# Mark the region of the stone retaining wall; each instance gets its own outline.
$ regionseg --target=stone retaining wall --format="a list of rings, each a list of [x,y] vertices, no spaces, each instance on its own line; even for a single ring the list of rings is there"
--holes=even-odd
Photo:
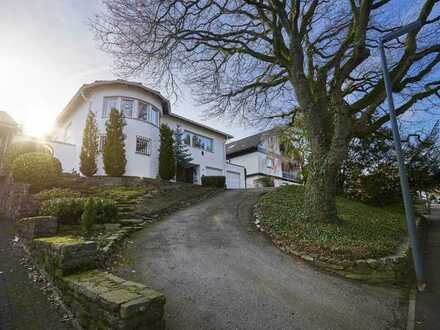
[[[398,284],[409,281],[413,272],[412,259],[408,237],[402,242],[394,255],[384,257],[375,259],[341,260],[342,259],[324,257],[317,254],[308,254],[304,252],[297,251],[273,237],[270,237],[272,241],[278,248],[287,253],[295,256],[321,269],[337,274],[346,278],[365,281],[365,282],[377,284],[379,283],[386,284]],[[258,212],[258,203],[254,209],[255,224],[258,230],[265,232],[261,226],[260,216]],[[417,222],[417,227],[420,231],[420,224],[424,217],[420,217]]]
[[[2,177],[0,184],[0,209],[3,214],[10,218],[14,220],[35,215],[38,209],[38,202],[30,195],[29,190],[29,185],[21,183],[14,183],[11,177]]]
[[[29,244],[29,250],[37,266],[52,280],[59,292],[64,304],[68,306],[76,317],[79,327],[85,329],[141,329],[162,330],[166,328],[163,318],[164,313],[165,297],[160,293],[141,284],[125,280],[109,273],[100,271],[95,269],[98,259],[96,242],[90,242],[71,237],[50,237],[48,238],[36,238]]]
[[[281,250],[298,257],[322,269],[342,276],[346,278],[360,280],[370,283],[380,283],[395,284],[407,281],[408,277],[411,272],[411,260],[409,244],[407,239],[401,245],[398,252],[394,255],[376,259],[341,260],[302,253],[281,245],[276,244]]]
[[[106,272],[95,271],[97,270],[68,276],[63,278],[63,283],[61,289],[65,303],[71,307],[81,327],[89,329],[164,329],[165,325],[163,320],[165,297],[158,292],[138,283],[127,281]]]

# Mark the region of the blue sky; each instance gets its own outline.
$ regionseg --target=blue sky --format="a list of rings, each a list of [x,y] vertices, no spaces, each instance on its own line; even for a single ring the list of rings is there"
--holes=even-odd
[[[101,0],[1,0],[0,21],[0,39],[1,43],[0,60],[0,110],[7,111],[22,125],[28,134],[41,135],[49,131],[56,116],[63,108],[81,85],[96,80],[117,78],[112,71],[112,59],[106,54],[100,51],[86,23],[88,18],[101,10]],[[196,120],[201,120],[203,108],[195,105],[188,91],[173,106],[173,111]],[[243,137],[255,133],[254,129],[246,128],[218,120],[203,121],[207,124],[229,133],[237,137]]]

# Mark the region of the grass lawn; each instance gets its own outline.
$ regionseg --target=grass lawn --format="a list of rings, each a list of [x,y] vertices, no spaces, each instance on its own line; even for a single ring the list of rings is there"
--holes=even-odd
[[[339,224],[306,223],[303,219],[303,205],[304,187],[291,185],[278,188],[264,195],[259,202],[257,211],[259,215],[260,224],[276,244],[290,248],[296,251],[328,257],[353,260],[358,259],[383,257],[394,253],[402,239],[406,234],[403,209],[394,206],[387,208],[374,207],[341,197],[337,197],[337,207],[340,220]]]

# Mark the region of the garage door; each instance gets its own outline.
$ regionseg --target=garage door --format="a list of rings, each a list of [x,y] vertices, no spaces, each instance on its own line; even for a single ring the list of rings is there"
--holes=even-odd
[[[207,167],[206,170],[206,176],[221,176],[223,175],[223,171],[220,169],[209,167]]]
[[[226,184],[228,189],[240,189],[240,173],[235,172],[231,171],[227,171],[226,176]]]

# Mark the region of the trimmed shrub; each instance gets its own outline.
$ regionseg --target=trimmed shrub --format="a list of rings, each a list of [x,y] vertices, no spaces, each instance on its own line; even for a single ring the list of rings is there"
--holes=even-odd
[[[76,198],[80,197],[80,193],[79,192],[75,192],[69,189],[61,188],[51,188],[53,189],[44,190],[35,195],[36,198],[40,201],[44,201],[52,199],[61,198]]]
[[[30,153],[26,153],[17,157],[13,162],[11,168],[12,177],[17,181],[31,184],[32,191],[40,191],[54,185],[59,179],[61,175],[61,169],[60,162],[50,154],[38,152],[32,152]]]
[[[226,186],[226,180],[225,176],[202,176],[202,180],[201,178],[202,184],[203,186],[216,187],[221,188],[225,188]]]
[[[12,170],[11,169],[13,162],[17,157],[27,153],[31,153],[36,152],[44,153],[50,155],[51,153],[49,148],[45,145],[40,143],[33,142],[27,141],[29,142],[20,142],[14,143],[9,146],[5,155],[5,165],[8,170]]]
[[[112,109],[108,120],[106,123],[106,137],[103,149],[103,160],[105,173],[109,176],[118,177],[123,176],[125,172],[127,160],[126,158],[125,143],[125,136],[123,131],[126,124],[123,115],[116,109]]]
[[[161,179],[165,180],[169,180],[175,177],[176,173],[176,161],[174,147],[174,142],[173,131],[166,124],[162,124],[160,128],[160,138],[159,161],[159,175]]]
[[[90,233],[91,230],[96,221],[96,219],[97,211],[95,207],[95,203],[93,198],[88,198],[90,199],[87,199],[84,206],[84,210],[81,216],[81,223],[84,233],[86,234]]]
[[[255,180],[255,182],[263,187],[274,187],[274,180],[273,178],[268,176],[264,176],[264,177],[259,178]]]
[[[80,156],[80,172],[86,176],[89,177],[93,176],[97,171],[98,142],[98,133],[95,115],[92,111],[89,111],[86,121],[86,124],[83,133],[83,137]]]
[[[40,215],[48,215],[57,216],[61,224],[78,224],[84,211],[86,202],[89,198],[57,198],[55,199],[47,200],[42,203],[40,210]],[[94,207],[96,211],[96,223],[104,223],[113,222],[117,219],[118,211],[115,201],[105,199],[93,198],[94,202]]]

